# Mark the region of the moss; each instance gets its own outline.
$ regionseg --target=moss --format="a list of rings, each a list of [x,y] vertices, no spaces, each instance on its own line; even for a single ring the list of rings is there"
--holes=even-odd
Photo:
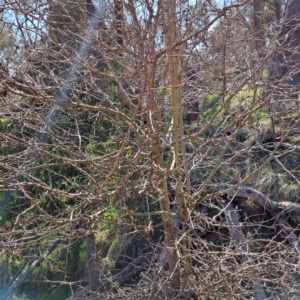
[[[113,261],[116,257],[118,255],[120,248],[119,250],[119,245],[120,239],[119,235],[116,235],[115,239],[112,242],[107,254],[107,258],[109,261]]]
[[[270,68],[268,67],[264,67],[263,70],[262,74],[262,78],[265,79],[269,78],[270,72]]]

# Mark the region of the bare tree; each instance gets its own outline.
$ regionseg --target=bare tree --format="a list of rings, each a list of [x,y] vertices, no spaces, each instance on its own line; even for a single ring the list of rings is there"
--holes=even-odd
[[[299,208],[297,204],[299,196],[299,148],[297,141],[299,135],[298,100],[293,89],[285,88],[297,75],[297,5],[291,0],[282,18],[265,25],[262,18],[263,7],[259,1],[198,1],[194,3],[175,1],[116,1],[96,3],[64,0],[45,2],[8,1],[0,6],[3,16],[3,26],[15,33],[16,53],[4,61],[5,67],[0,69],[1,89],[0,133],[1,145],[0,159],[1,249],[3,267],[20,257],[27,263],[16,263],[7,276],[23,273],[22,284],[17,275],[10,281],[4,280],[2,296],[9,297],[21,286],[25,288],[37,282],[46,286],[68,286],[71,298],[108,299],[170,298],[235,299],[297,297],[300,248],[298,238]],[[279,60],[287,57],[289,52],[292,58],[282,74],[278,73],[283,64]],[[40,276],[30,277],[31,272],[43,261],[44,268]],[[54,252],[41,255],[49,248],[49,243],[58,247]],[[37,263],[31,264],[24,259],[32,255]],[[71,272],[71,265],[77,265],[81,272]],[[248,22],[254,16],[254,34]],[[290,200],[285,206],[281,200]],[[269,79],[274,56],[275,62]]]

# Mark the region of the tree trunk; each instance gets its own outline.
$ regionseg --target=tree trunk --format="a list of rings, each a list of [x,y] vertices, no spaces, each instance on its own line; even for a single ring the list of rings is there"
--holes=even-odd
[[[90,291],[94,292],[98,289],[99,285],[99,278],[98,269],[96,261],[96,254],[95,237],[93,233],[86,236],[86,260],[88,272],[89,280],[89,285]]]
[[[168,251],[168,258],[169,270],[171,278],[171,282],[173,286],[178,287],[180,286],[180,278],[178,264],[178,259],[177,252],[175,246],[175,236],[172,219],[169,215],[162,214],[164,232],[166,244]],[[161,211],[171,212],[169,200],[169,196],[167,184],[167,179],[164,173],[158,188],[161,194],[160,207]],[[163,154],[162,148],[161,148],[159,139],[154,138],[152,142],[152,149],[151,154],[154,158],[154,163],[159,166],[164,167]]]
[[[300,36],[299,20],[300,20],[300,0],[290,0],[287,6],[282,27],[280,32],[278,41],[279,43],[279,48],[284,50],[277,52],[274,58],[274,62],[271,77],[274,80],[280,80],[286,75],[293,70],[291,74],[292,81],[290,78],[287,82],[299,88],[300,80],[300,56],[299,52]]]
[[[154,76],[151,76],[149,83],[150,91],[149,120],[152,127],[151,129],[155,131],[152,134],[152,141],[151,154],[150,156],[153,160],[154,165],[164,168],[164,164],[163,151],[159,137],[161,129],[160,124],[162,124],[162,118],[161,113],[158,107],[154,97]],[[176,249],[176,242],[175,235],[172,218],[168,215],[162,215],[163,224],[166,246],[168,250],[168,259],[169,269],[171,280],[172,285],[176,287],[180,287],[179,262],[178,257]],[[161,211],[171,212],[167,182],[167,178],[165,173],[161,174],[160,182],[158,186],[158,190],[160,195],[160,207]],[[152,176],[150,173],[150,178]]]
[[[281,10],[282,0],[274,0],[274,5],[275,13],[276,21],[279,22],[281,18]]]
[[[175,167],[178,174],[176,185],[176,194],[182,219],[181,220],[183,226],[187,225],[189,220],[188,205],[189,205],[190,183],[188,168],[185,161],[185,150],[183,138],[183,115],[181,93],[180,87],[181,85],[181,56],[180,50],[177,46],[177,48],[168,52],[168,62],[170,78],[172,111],[173,115],[174,143]],[[167,18],[165,30],[165,41],[166,47],[172,47],[172,45],[176,40],[178,34],[178,30],[176,8],[176,0],[167,0],[165,8],[166,10]],[[182,241],[182,254],[184,266],[184,281],[186,285],[189,281],[189,276],[191,273],[190,248],[189,238],[187,234]],[[181,165],[184,165],[185,176],[187,184],[187,193],[184,193],[181,176]]]
[[[262,0],[253,0],[253,14],[254,28],[255,44],[256,50],[258,54],[258,57],[261,58],[263,57],[263,51],[265,44],[264,38],[263,21],[264,1]]]
[[[123,21],[123,15],[122,2],[119,0],[114,0],[114,5],[115,23],[117,37],[116,40],[118,45],[121,46],[123,46],[123,31],[122,27]]]

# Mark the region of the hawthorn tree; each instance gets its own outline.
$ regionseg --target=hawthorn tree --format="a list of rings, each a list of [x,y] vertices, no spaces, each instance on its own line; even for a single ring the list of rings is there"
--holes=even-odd
[[[290,13],[294,0],[289,3],[279,17],[268,24],[259,15],[264,9],[255,1],[229,1],[223,4],[212,1],[183,2],[175,0],[157,1],[117,1],[97,3],[65,0],[61,1],[7,1],[0,6],[3,25],[15,34],[15,54],[4,62],[6,66],[0,69],[1,87],[1,126],[0,188],[1,192],[1,265],[7,269],[1,281],[3,299],[8,299],[12,294],[35,284],[44,284],[48,287],[67,285],[73,299],[85,297],[92,299],[151,297],[218,299],[284,297],[296,297],[298,285],[296,279],[299,269],[299,247],[298,238],[299,208],[297,203],[299,193],[298,100],[293,89],[285,88],[294,77],[296,65],[292,59],[284,75],[274,79],[276,63],[292,46],[296,56],[298,50],[294,43],[298,13]],[[81,267],[83,255],[86,267]]]

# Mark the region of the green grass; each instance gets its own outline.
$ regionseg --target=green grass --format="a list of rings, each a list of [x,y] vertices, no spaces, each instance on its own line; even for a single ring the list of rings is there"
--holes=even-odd
[[[211,118],[216,112],[220,107],[220,98],[219,94],[211,94],[207,96],[200,105],[200,107],[199,107],[201,112],[200,117],[201,121],[205,121]]]

